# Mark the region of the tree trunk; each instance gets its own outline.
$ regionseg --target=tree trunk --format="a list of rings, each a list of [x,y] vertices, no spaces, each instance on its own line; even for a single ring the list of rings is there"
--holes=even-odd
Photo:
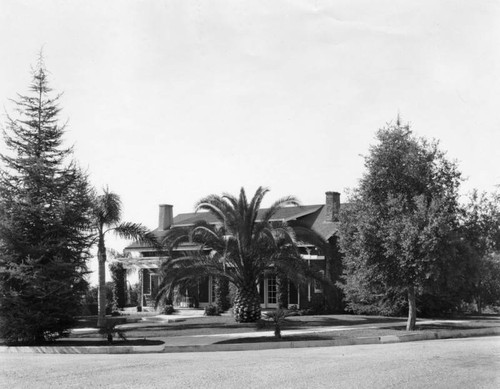
[[[106,323],[106,304],[107,306],[106,297],[106,290],[105,273],[106,253],[105,248],[104,241],[103,237],[100,237],[98,247],[98,299],[98,314],[97,327],[101,328],[105,327]]]
[[[412,285],[408,287],[408,308],[409,306],[408,319],[406,329],[407,331],[411,331],[415,330],[416,320],[416,304],[415,287]]]
[[[238,289],[234,303],[233,312],[234,317],[237,322],[254,322],[258,321],[261,317],[261,313],[260,300],[256,285],[252,282]]]

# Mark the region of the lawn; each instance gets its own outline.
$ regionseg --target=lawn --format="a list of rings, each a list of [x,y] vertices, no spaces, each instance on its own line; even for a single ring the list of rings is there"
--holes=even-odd
[[[426,332],[436,332],[448,330],[458,330],[500,326],[500,316],[494,315],[476,317],[468,316],[456,318],[452,321],[430,321],[423,319],[417,321],[417,331],[405,332],[405,317],[393,317],[350,315],[312,315],[308,316],[294,316],[288,317],[282,326],[282,341],[323,340],[342,339],[364,337],[377,337],[389,335],[402,335]],[[115,332],[113,345],[154,345],[168,343],[169,338],[182,337],[221,335],[221,338],[213,337],[213,343],[248,343],[278,341],[273,335],[274,327],[273,322],[262,320],[259,325],[255,323],[237,323],[230,315],[195,317],[173,315],[174,322],[148,321],[140,321],[142,317],[154,315],[145,313],[136,313],[131,315],[108,318],[118,324],[127,323],[136,323],[121,330],[128,341],[121,340]],[[55,343],[48,345],[61,346],[105,346],[110,345],[98,331],[84,333],[73,333],[69,337],[57,339]],[[79,317],[77,328],[96,328],[97,317]]]
[[[454,329],[456,330],[478,328],[500,325],[500,321],[498,316],[465,322],[460,321],[449,323],[442,323],[438,322],[417,324],[417,330],[412,332],[405,332],[405,318],[399,318],[375,316],[340,315],[314,315],[312,316],[294,316],[288,317],[282,326],[283,336],[282,341],[315,340],[324,340],[393,335],[399,335],[412,333],[431,332]],[[275,341],[275,337],[263,334],[274,330],[273,323],[263,320],[259,326],[254,323],[236,323],[233,317],[225,315],[223,316],[189,317],[178,317],[179,321],[167,323],[148,322],[139,328],[128,329],[124,331],[126,337],[130,339],[153,339],[183,336],[195,336],[223,334],[256,333],[251,337],[243,337],[223,340],[219,343],[234,343]],[[102,335],[96,334],[74,335],[70,339],[84,338],[90,340],[101,337]],[[93,321],[87,321],[80,324],[90,325]],[[298,335],[295,331],[309,331]],[[259,332],[264,336],[257,336]]]

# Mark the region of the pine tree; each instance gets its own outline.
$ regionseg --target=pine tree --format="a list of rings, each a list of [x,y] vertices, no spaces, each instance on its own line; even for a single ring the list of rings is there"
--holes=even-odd
[[[27,95],[18,94],[17,99],[11,101],[15,104],[15,116],[8,116],[3,134],[7,152],[0,155],[2,163],[0,174],[0,336],[9,344],[21,343],[35,344],[50,340],[65,332],[73,323],[73,317],[79,313],[80,303],[87,286],[85,279],[89,240],[86,234],[90,205],[90,190],[86,176],[71,160],[72,148],[63,147],[64,125],[59,124],[58,116],[60,109],[58,105],[59,95],[54,95],[48,85],[47,73],[41,57],[32,73],[32,81]]]

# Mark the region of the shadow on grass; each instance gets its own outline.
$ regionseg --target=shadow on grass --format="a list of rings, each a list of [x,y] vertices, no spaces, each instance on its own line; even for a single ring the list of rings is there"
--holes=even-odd
[[[341,326],[364,325],[380,324],[401,322],[404,319],[396,317],[364,316],[355,316],[337,315],[337,317],[329,316],[292,316],[287,318],[283,328],[290,329],[298,329],[306,327],[325,326],[332,327]]]
[[[35,345],[23,346],[25,345],[11,345],[17,347],[93,347],[116,346],[144,346],[161,345],[165,342],[158,340],[139,339],[127,340],[118,340],[114,341],[110,344],[106,339],[102,339],[85,338],[81,339],[75,338],[61,338],[52,342],[48,342],[42,343]],[[4,346],[8,345],[3,342],[0,342],[0,345]]]
[[[288,336],[284,336],[280,339],[272,336],[266,337],[253,337],[241,338],[229,339],[217,342],[214,344],[228,344],[251,343],[262,343],[279,342],[302,341],[325,340],[330,340],[333,338],[331,337],[315,335],[292,335]]]
[[[139,339],[127,340],[118,340],[114,341],[110,344],[104,339],[100,340],[80,339],[82,340],[72,339],[59,339],[54,342],[45,344],[45,346],[70,347],[102,346],[144,346],[161,345],[165,342],[158,340]]]

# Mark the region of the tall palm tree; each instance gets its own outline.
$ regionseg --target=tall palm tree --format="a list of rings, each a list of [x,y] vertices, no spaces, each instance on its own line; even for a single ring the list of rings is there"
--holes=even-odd
[[[105,238],[108,233],[112,232],[120,238],[138,241],[157,247],[158,243],[154,235],[145,227],[140,224],[127,222],[121,222],[121,218],[122,204],[119,196],[106,188],[101,195],[95,197],[93,209],[93,224],[92,229],[94,233],[94,239],[93,243],[97,244],[98,270],[98,318],[97,327],[104,327],[106,323],[105,315],[106,307],[105,272],[105,265],[107,258],[107,254],[105,242]]]
[[[260,186],[249,203],[242,187],[238,198],[229,194],[207,196],[198,202],[196,209],[210,212],[218,220],[214,226],[201,221],[190,230],[175,228],[168,232],[163,242],[168,249],[181,248],[180,243],[189,241],[200,245],[200,249],[193,254],[185,254],[178,258],[170,258],[161,265],[160,272],[162,279],[157,301],[166,296],[170,296],[176,287],[182,287],[209,276],[227,278],[237,289],[233,310],[236,322],[253,322],[259,319],[261,314],[260,299],[257,288],[258,283],[265,271],[272,268],[296,282],[319,277],[311,271],[298,252],[297,245],[298,239],[305,241],[310,237],[316,242],[327,244],[319,235],[309,228],[302,226],[295,227],[284,222],[271,221],[281,208],[290,205],[298,205],[296,198],[290,196],[279,199],[269,208],[259,213],[261,202],[269,190]]]

